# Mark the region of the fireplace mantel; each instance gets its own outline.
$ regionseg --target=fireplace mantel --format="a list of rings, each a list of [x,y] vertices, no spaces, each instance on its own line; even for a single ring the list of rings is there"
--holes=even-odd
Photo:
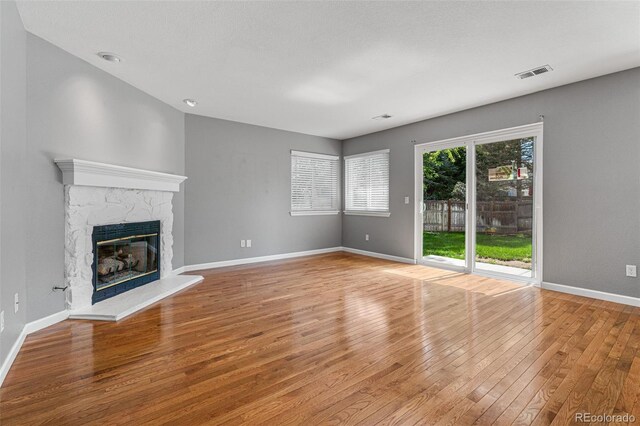
[[[55,162],[63,173],[63,184],[70,185],[150,190],[160,191],[179,192],[179,186],[187,177],[178,175],[121,166],[78,159],[56,159]]]
[[[199,276],[173,276],[173,197],[186,177],[177,175],[76,159],[58,159],[54,161],[63,173],[65,216],[65,239],[64,244],[66,300],[67,308],[75,318],[117,320],[181,289],[201,281]],[[94,250],[92,237],[94,226],[125,224],[160,220],[160,252],[159,279],[102,301],[93,301],[94,286],[93,279]]]

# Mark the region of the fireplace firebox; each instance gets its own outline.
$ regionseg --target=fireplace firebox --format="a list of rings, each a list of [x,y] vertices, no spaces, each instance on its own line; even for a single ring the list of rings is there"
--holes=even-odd
[[[107,225],[93,227],[93,237],[92,235],[94,259],[92,268],[94,291],[92,297],[93,304],[156,280],[160,279],[160,221],[141,222]]]

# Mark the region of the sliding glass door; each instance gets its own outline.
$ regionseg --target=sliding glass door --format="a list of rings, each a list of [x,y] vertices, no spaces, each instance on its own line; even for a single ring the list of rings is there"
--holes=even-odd
[[[488,143],[476,143],[475,148],[475,265],[477,270],[498,272],[528,278],[532,277],[534,198],[534,154],[535,136]]]
[[[423,187],[422,255],[425,260],[444,265],[463,267],[467,267],[467,234],[466,230],[467,180],[467,146],[440,147],[430,150],[426,150],[422,155],[423,167],[422,171]]]
[[[416,256],[421,263],[488,275],[509,277],[530,282],[539,282],[541,275],[541,222],[541,173],[542,123],[439,142],[416,145],[416,198],[419,202],[416,217]]]

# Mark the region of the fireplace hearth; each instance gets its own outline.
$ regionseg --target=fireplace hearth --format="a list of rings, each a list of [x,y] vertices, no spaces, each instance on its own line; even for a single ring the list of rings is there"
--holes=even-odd
[[[95,226],[92,236],[94,260],[92,266],[94,291],[92,297],[92,305],[98,302],[159,279],[160,275],[160,243],[160,221],[154,221]]]

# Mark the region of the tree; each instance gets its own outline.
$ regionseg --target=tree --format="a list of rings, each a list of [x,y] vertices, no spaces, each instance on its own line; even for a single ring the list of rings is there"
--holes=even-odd
[[[504,200],[527,197],[533,181],[533,153],[534,147],[533,138],[525,138],[496,143],[480,144],[476,145],[476,187],[478,198],[486,201],[493,200]],[[466,147],[461,147],[429,152],[423,155],[423,163],[424,200],[464,199],[466,179]],[[502,181],[489,181],[489,169],[513,165],[517,168],[526,166],[529,176],[525,179],[513,179]]]
[[[525,138],[500,142],[498,143],[480,144],[476,146],[476,187],[478,201],[503,200],[510,200],[523,198],[532,184],[533,174],[533,138]],[[509,180],[499,181],[489,181],[489,169],[496,168],[503,166],[515,166],[513,178]],[[528,179],[517,179],[516,174],[519,167],[526,167],[528,171]]]
[[[426,153],[423,158],[424,200],[443,200],[451,198],[456,184],[460,183],[464,184],[466,180],[466,147],[459,147]]]

